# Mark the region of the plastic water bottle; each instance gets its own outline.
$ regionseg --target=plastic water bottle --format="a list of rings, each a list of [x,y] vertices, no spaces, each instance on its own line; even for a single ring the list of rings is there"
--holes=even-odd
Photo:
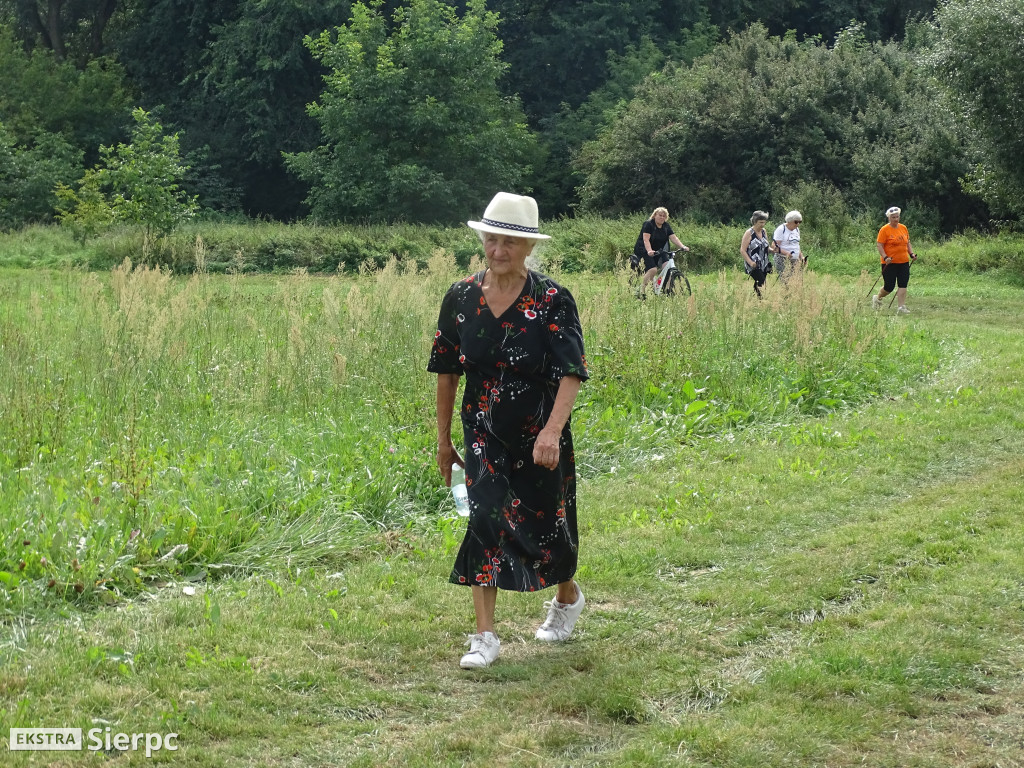
[[[463,517],[468,517],[470,513],[467,487],[465,483],[465,469],[457,464],[453,463],[451,470],[451,490],[457,513]]]

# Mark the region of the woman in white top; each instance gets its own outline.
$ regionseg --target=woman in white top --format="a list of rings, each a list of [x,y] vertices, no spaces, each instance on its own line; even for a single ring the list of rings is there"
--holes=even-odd
[[[799,211],[793,210],[786,214],[785,223],[776,228],[773,238],[777,254],[775,258],[775,269],[779,278],[786,282],[796,269],[807,261],[800,247],[800,231],[799,226],[802,222],[802,216]]]

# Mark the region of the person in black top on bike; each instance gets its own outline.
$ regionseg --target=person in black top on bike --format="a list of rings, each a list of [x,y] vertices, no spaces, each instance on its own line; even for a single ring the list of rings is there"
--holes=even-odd
[[[670,241],[683,251],[689,250],[675,234],[667,222],[669,215],[666,208],[658,206],[644,223],[635,245],[631,264],[638,273],[643,273],[643,280],[641,286],[637,288],[637,298],[643,298],[647,286],[657,274],[660,266],[664,263],[657,253]]]
[[[760,289],[764,286],[768,274],[773,270],[770,254],[776,250],[774,244],[768,236],[765,229],[769,216],[767,212],[756,210],[751,217],[751,227],[745,231],[740,248],[740,252],[743,258],[746,272],[754,279],[754,290],[759,299],[763,297]]]

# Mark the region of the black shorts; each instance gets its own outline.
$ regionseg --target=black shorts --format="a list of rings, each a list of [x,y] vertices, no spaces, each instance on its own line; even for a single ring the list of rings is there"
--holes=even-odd
[[[638,273],[643,274],[652,269],[663,266],[668,257],[664,251],[656,251],[653,256],[645,254],[641,256],[635,253],[632,259],[633,267]]]
[[[883,271],[883,287],[886,292],[891,292],[895,286],[902,288],[906,288],[909,282],[910,268],[910,262],[903,263],[891,263],[884,266]]]

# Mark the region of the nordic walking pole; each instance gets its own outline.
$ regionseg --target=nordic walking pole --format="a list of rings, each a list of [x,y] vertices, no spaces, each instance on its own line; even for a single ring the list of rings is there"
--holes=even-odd
[[[870,298],[874,290],[874,289],[878,282],[884,274],[884,270],[887,264],[883,263],[881,271],[879,275],[874,282],[869,291],[866,298]]]

